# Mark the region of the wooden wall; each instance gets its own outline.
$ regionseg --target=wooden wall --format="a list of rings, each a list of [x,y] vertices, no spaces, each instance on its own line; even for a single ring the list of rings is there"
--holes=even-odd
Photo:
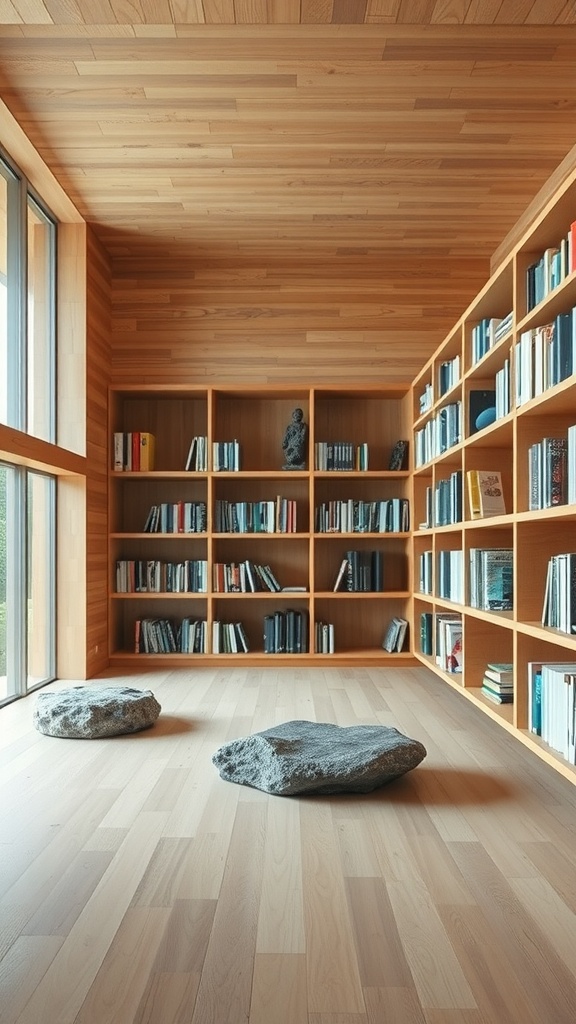
[[[90,676],[106,668],[108,647],[108,618],[107,605],[108,571],[107,560],[108,506],[107,478],[109,445],[107,412],[108,390],[110,375],[110,306],[111,274],[108,256],[92,231],[88,229],[87,235],[86,322],[87,351],[86,356],[86,443],[87,465],[86,492],[86,620],[87,624],[86,645],[86,675]]]
[[[257,383],[295,382],[308,385],[328,383],[410,382],[489,276],[489,262],[483,258],[456,259],[443,255],[373,257],[343,254],[331,260],[309,259],[268,262],[262,257],[241,257],[234,255],[191,260],[117,258],[113,260],[111,377],[114,383],[242,382]]]

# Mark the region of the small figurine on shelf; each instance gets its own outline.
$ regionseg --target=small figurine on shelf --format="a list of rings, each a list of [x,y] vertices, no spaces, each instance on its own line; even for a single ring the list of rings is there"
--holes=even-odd
[[[303,410],[300,408],[295,408],[292,414],[292,422],[287,426],[282,444],[282,448],[284,453],[285,463],[282,469],[289,470],[298,470],[305,469],[306,457],[307,426],[303,419]]]

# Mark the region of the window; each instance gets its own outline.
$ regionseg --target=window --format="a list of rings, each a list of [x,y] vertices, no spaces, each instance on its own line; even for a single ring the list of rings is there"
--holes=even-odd
[[[54,221],[30,192],[24,179],[0,157],[0,421],[44,440],[55,441],[55,352],[56,226]]]
[[[55,297],[55,225],[29,195],[27,202],[27,375],[26,429],[28,433],[51,442],[55,439],[54,421],[54,399],[55,379],[54,375]]]
[[[55,481],[51,476],[0,462],[0,704],[21,695],[53,678],[55,671],[54,637],[55,633],[54,568]]]
[[[15,167],[0,155],[0,423],[53,443],[55,439],[55,335],[56,225]],[[0,704],[21,695],[55,677],[55,477],[7,461],[0,462]]]

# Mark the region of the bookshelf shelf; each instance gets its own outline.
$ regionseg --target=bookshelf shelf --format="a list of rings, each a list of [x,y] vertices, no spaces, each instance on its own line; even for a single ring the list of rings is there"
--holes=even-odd
[[[556,440],[541,446],[543,439],[565,437],[576,421],[576,254],[566,240],[575,236],[576,171],[565,179],[555,198],[546,205],[416,377],[412,386],[413,438],[424,429],[446,402],[462,403],[461,441],[414,469],[412,554],[415,657],[572,782],[576,782],[576,766],[538,734],[538,715],[533,719],[533,703],[538,700],[533,666],[555,662],[576,667],[576,634],[541,624],[549,567],[566,576],[550,593],[559,595],[563,617],[551,620],[576,625],[576,579],[568,573],[574,562],[556,557],[576,553],[576,503],[534,508],[564,499],[559,472],[575,481],[576,451],[569,452],[565,468],[552,460],[559,449]],[[478,555],[468,556],[472,549],[506,548],[513,551],[511,578],[513,609],[501,610],[471,607],[468,598]],[[467,473],[472,471],[500,472],[506,512],[484,519],[472,518]],[[437,617],[461,616],[462,675],[448,673],[440,666],[441,626]],[[488,660],[513,665],[513,703],[496,704],[482,692]],[[446,526],[434,503],[442,481],[460,473],[462,482],[462,520]],[[561,281],[557,283],[557,267],[544,282],[544,297],[530,311],[527,305],[540,295],[541,279],[534,283],[536,264],[552,260],[553,246],[561,251]],[[487,425],[478,419],[478,394],[471,411],[471,392],[496,392],[497,418]],[[456,360],[463,373],[445,395],[438,397],[438,367],[446,359]],[[458,575],[465,603],[452,602],[437,594],[460,592],[445,585],[446,564]],[[421,400],[428,386],[434,393],[429,407],[422,412]],[[548,491],[537,477],[549,473]],[[431,587],[432,593],[419,593],[419,586]]]
[[[120,665],[144,659],[158,664],[183,663],[301,664],[414,663],[410,630],[405,652],[390,654],[381,647],[391,617],[410,618],[411,532],[314,532],[315,510],[324,504],[382,502],[398,498],[412,502],[412,463],[400,470],[388,469],[394,443],[409,437],[411,392],[405,385],[305,388],[291,385],[253,387],[111,387],[109,397],[109,436],[148,432],[155,436],[155,468],[144,472],[109,470],[109,607],[110,663]],[[191,559],[207,561],[207,592],[115,593],[116,563],[133,560],[174,562]],[[383,553],[383,590],[376,592],[331,591],[339,568],[348,550]],[[206,642],[201,654],[160,647],[153,652],[136,653],[136,637],[156,623],[169,623],[178,644],[184,618],[204,623]],[[281,587],[306,587],[302,590],[213,590],[215,565],[236,566],[246,563],[270,569]],[[264,616],[296,613],[308,634],[301,653],[264,653]],[[185,504],[205,507],[204,532],[144,532],[144,523],[160,507],[166,517]],[[347,445],[343,451],[369,452],[369,470],[315,470],[316,442]],[[284,469],[283,437],[295,408],[301,408],[308,428],[305,469]],[[280,503],[296,503],[295,532],[257,528],[225,531],[219,526],[244,522],[241,516],[265,513],[261,506],[274,504],[274,524],[294,525],[293,512]],[[222,651],[213,648],[213,628],[217,632],[241,623],[249,650]],[[214,443],[238,441],[239,470],[213,470]],[[316,621],[334,625],[335,654],[319,654],[314,650]],[[206,452],[206,470],[184,469],[194,445]]]

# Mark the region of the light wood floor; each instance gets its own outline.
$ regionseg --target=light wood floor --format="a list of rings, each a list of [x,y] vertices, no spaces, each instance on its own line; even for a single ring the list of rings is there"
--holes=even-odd
[[[152,688],[164,709],[153,731],[102,741],[60,740],[39,735],[31,725],[34,695],[0,711],[2,803],[0,809],[0,1024],[407,1024],[573,1024],[576,1019],[576,789],[424,669],[176,670],[129,677],[130,684]],[[428,758],[408,776],[366,797],[281,798],[221,781],[210,760],[214,750],[226,740],[293,718],[393,725],[427,745]]]

